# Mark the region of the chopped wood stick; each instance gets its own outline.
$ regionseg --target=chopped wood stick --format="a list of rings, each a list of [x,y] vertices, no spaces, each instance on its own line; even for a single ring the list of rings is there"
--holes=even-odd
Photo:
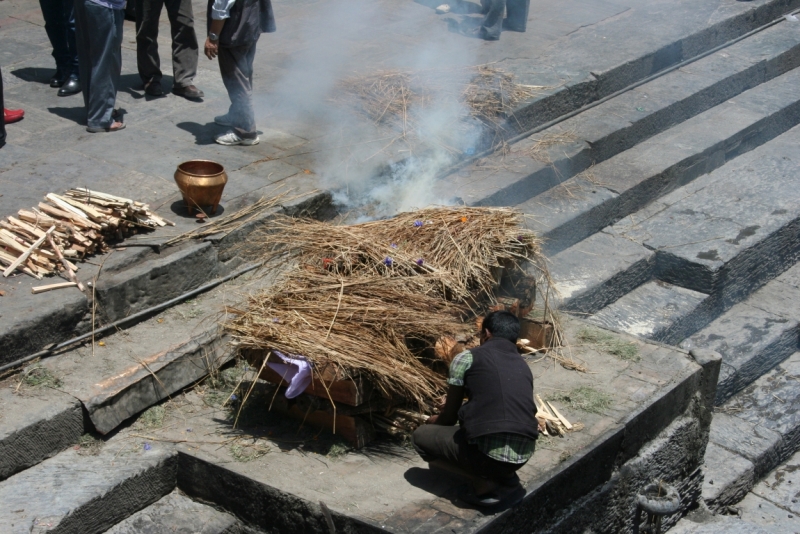
[[[75,287],[78,285],[73,282],[61,282],[63,283],[58,283],[41,286],[35,286],[31,288],[33,294],[37,294],[48,291],[53,290],[71,287]]]
[[[10,216],[9,215],[8,219],[10,223],[21,228],[38,237],[45,235],[45,230],[28,224],[20,220]],[[55,223],[54,223],[49,226],[55,226]]]
[[[4,271],[3,276],[7,277],[20,265],[29,257],[31,253],[39,247],[53,231],[54,231],[55,227],[51,227],[46,233],[46,235],[41,237],[35,242],[11,265]]]
[[[568,430],[573,430],[573,425],[557,410],[553,404],[547,401],[548,406],[555,415],[566,428]]]
[[[4,251],[0,248],[0,263],[6,265],[10,265],[14,262],[15,258]],[[30,267],[24,266],[26,267],[20,267],[19,270],[37,279],[41,279],[43,277],[29,268]]]
[[[70,263],[64,258],[60,249],[56,244],[52,238],[52,236],[48,236],[49,243],[62,263],[69,279],[76,284],[76,285],[81,292],[85,292],[85,288],[83,285],[78,279],[73,270]]]

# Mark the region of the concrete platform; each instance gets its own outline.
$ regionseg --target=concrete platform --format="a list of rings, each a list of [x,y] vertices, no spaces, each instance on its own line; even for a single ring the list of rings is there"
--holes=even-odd
[[[240,530],[238,521],[231,515],[194,501],[176,492],[172,492],[161,499],[117,524],[105,532],[112,534],[238,534]]]
[[[561,438],[540,439],[534,459],[519,472],[528,492],[525,503],[504,513],[485,515],[465,507],[456,497],[460,481],[430,469],[407,447],[384,438],[360,451],[343,451],[329,435],[270,414],[267,410],[274,393],[258,386],[242,416],[247,422],[231,427],[237,411],[208,403],[209,390],[197,389],[167,403],[163,427],[148,431],[144,439],[140,430],[122,429],[113,439],[155,440],[176,444],[180,453],[178,487],[192,497],[219,504],[250,525],[291,531],[290,523],[300,521],[306,531],[326,530],[324,516],[317,503],[322,500],[331,511],[337,530],[382,529],[400,533],[452,528],[460,532],[513,530],[532,517],[550,517],[558,510],[568,510],[549,522],[540,520],[535,532],[570,532],[574,525],[597,513],[609,522],[629,506],[626,486],[658,475],[677,482],[688,499],[699,493],[701,479],[691,466],[700,459],[695,447],[705,444],[703,422],[690,415],[705,386],[704,370],[684,353],[622,336],[639,347],[641,362],[628,362],[573,340],[585,323],[565,318],[573,357],[586,363],[593,375],[566,370],[546,359],[530,359],[538,391],[544,398],[585,385],[611,397],[611,405],[595,414],[554,401],[568,419],[585,424],[584,429]],[[626,504],[610,506],[605,512],[595,511],[596,499],[623,499]],[[599,496],[589,489],[605,483],[608,491]],[[251,451],[259,451],[251,461],[245,461]],[[263,503],[253,508],[253,500]]]
[[[60,532],[79,534],[91,534],[103,532],[129,515],[158,500],[171,491],[175,483],[177,462],[174,453],[154,444],[153,448],[131,447],[130,443],[104,446],[96,455],[80,455],[78,450],[65,451],[46,461],[0,482],[0,525],[5,533],[32,533]]]

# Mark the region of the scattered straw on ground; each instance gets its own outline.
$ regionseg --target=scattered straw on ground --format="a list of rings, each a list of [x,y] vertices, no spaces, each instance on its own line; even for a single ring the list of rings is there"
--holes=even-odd
[[[571,408],[590,413],[600,414],[605,410],[611,406],[612,398],[607,394],[587,386],[582,386],[572,390],[567,393],[557,393],[548,397],[548,400],[564,403]]]
[[[568,131],[566,132],[549,132],[536,139],[532,146],[528,149],[527,154],[535,160],[548,165],[553,165],[552,150],[556,147],[571,144],[576,142],[580,139],[574,132]]]
[[[521,103],[552,88],[547,86],[527,85],[518,83],[513,74],[506,72],[494,65],[486,64],[462,69],[445,69],[415,72],[392,70],[375,72],[367,75],[354,76],[341,81],[340,86],[346,99],[355,101],[364,113],[375,122],[398,127],[404,137],[409,138],[415,136],[420,118],[435,105],[439,109],[446,107],[451,103],[459,103],[465,106],[465,114],[456,120],[476,119],[497,133],[504,129],[503,122],[513,118],[513,112]]]
[[[578,332],[578,339],[583,342],[594,346],[599,350],[615,356],[623,360],[635,362],[640,361],[639,348],[635,343],[622,339],[616,335],[597,328],[589,327],[585,327]]]

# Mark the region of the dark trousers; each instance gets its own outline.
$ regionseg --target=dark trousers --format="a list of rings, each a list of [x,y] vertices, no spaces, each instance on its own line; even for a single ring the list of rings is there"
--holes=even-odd
[[[6,137],[6,133],[4,119],[4,114],[0,114],[0,148],[5,145]],[[2,80],[2,75],[0,71],[0,108],[4,109],[3,89]]]
[[[52,54],[55,60],[58,73],[61,77],[67,78],[71,75],[78,75],[78,55],[76,41],[76,32],[74,8],[74,0],[39,0],[40,5],[45,23],[45,29],[53,49]]]
[[[429,462],[437,460],[443,460],[457,465],[466,472],[501,483],[508,483],[511,478],[516,482],[515,472],[525,464],[515,464],[494,460],[480,451],[476,445],[468,443],[464,431],[458,426],[447,426],[432,424],[426,424],[419,427],[412,435],[412,445],[424,461]]]
[[[481,33],[483,38],[489,40],[498,40],[504,25],[503,15],[507,12],[507,18],[505,22],[505,28],[514,31],[525,32],[530,0],[481,0],[482,5],[485,18],[481,26]]]
[[[136,25],[137,63],[139,75],[144,83],[161,80],[162,75],[157,41],[159,18],[165,5],[171,28],[173,73],[175,86],[191,86],[197,71],[199,48],[194,26],[194,20],[191,0],[136,0]]]
[[[219,47],[219,53],[218,57],[221,76],[230,98],[231,102],[228,114],[232,121],[233,126],[237,134],[243,138],[256,138],[257,134],[252,98],[253,65],[257,41],[251,45],[238,47]]]
[[[87,0],[76,0],[75,5],[81,86],[87,113],[87,126],[95,128],[108,128],[113,123],[112,114],[116,99],[116,94],[121,72],[121,49],[124,15],[124,10],[104,7]]]

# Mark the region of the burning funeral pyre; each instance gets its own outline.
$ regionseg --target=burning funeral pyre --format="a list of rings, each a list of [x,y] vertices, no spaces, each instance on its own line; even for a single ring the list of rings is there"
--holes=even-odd
[[[276,285],[250,296],[242,310],[232,310],[235,318],[226,325],[241,353],[260,373],[260,378],[287,387],[284,395],[276,395],[272,407],[313,424],[329,427],[359,447],[368,442],[373,430],[397,433],[411,430],[433,412],[444,394],[448,363],[462,349],[478,344],[475,320],[489,309],[505,308],[524,318],[533,309],[537,287],[544,301],[550,289],[548,273],[537,236],[525,227],[522,214],[511,209],[458,207],[454,208],[431,208],[382,220],[349,226],[281,217],[248,243],[249,250],[265,258],[283,256],[294,265]],[[551,324],[539,343],[551,344],[559,342]]]

